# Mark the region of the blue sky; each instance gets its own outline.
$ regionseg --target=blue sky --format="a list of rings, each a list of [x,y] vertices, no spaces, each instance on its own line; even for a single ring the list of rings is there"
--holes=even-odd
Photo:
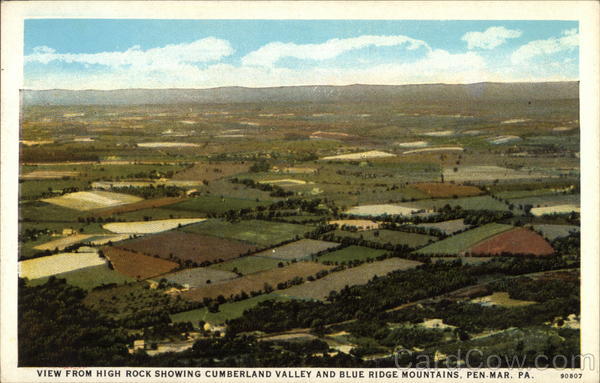
[[[270,20],[145,20],[35,19],[25,21],[25,89],[205,88],[223,86],[342,85],[357,83],[382,84],[432,83],[469,83],[483,81],[550,81],[578,79],[578,23],[570,21],[432,21]]]

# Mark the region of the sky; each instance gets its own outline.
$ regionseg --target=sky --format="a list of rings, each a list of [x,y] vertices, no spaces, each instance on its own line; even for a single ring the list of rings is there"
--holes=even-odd
[[[25,21],[24,80],[26,89],[115,89],[138,88],[209,88],[225,86],[264,87],[278,86],[313,85],[456,83],[579,80],[579,35],[577,21],[514,21],[492,20],[479,21],[365,20],[183,20],[29,19]]]

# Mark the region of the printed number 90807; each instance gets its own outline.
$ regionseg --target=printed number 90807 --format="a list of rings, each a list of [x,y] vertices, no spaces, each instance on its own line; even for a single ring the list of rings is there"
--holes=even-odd
[[[583,373],[561,373],[560,376],[561,379],[578,379],[582,378]]]

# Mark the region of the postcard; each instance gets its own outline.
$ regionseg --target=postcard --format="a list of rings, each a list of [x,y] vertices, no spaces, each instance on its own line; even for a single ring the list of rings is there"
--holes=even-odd
[[[481,382],[599,382],[599,149],[598,2],[560,2],[23,2],[2,2],[2,322],[2,382]]]

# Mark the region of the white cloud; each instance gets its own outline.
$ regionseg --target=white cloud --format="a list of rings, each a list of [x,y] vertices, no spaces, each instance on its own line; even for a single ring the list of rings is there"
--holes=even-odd
[[[354,38],[338,39],[332,39],[320,44],[301,44],[277,42],[269,43],[250,53],[242,58],[243,65],[272,66],[280,59],[288,57],[306,60],[325,60],[334,58],[343,53],[368,47],[386,47],[402,45],[407,45],[407,49],[414,50],[423,47],[429,49],[429,46],[423,41],[400,35],[394,36],[382,36],[365,35]]]
[[[462,40],[467,42],[469,49],[481,48],[482,49],[492,49],[504,43],[508,39],[521,37],[522,33],[520,30],[511,30],[504,27],[493,26],[495,27],[490,27],[483,32],[468,32],[462,36]]]
[[[579,46],[579,35],[577,29],[570,29],[562,32],[562,37],[555,38],[551,38],[544,40],[538,40],[532,41],[520,47],[514,51],[511,57],[511,62],[514,64],[521,64],[539,56],[549,56],[556,53],[573,50]]]
[[[224,86],[236,86],[259,87],[305,85],[346,85],[356,83],[394,85],[416,83],[431,83],[435,82],[458,83],[484,81],[489,78],[484,59],[475,53],[453,54],[443,50],[432,50],[421,59],[411,62],[402,62],[374,65],[360,68],[311,66],[297,69],[263,66],[237,66],[229,64],[217,63],[204,68],[199,68],[193,65],[180,65],[176,67],[166,67],[154,72],[140,71],[134,68],[120,68],[102,73],[81,73],[77,75],[62,73],[46,73],[28,77],[25,86],[30,89],[108,89],[131,88],[206,88]]]
[[[141,50],[139,46],[132,47],[125,51],[74,54],[70,53],[57,53],[54,49],[44,46],[34,48],[32,54],[25,56],[25,63],[37,62],[44,64],[54,61],[67,63],[94,64],[116,68],[130,66],[142,69],[151,70],[193,63],[207,62],[219,60],[224,57],[233,54],[234,50],[228,41],[211,37],[189,43],[175,44],[145,50]]]

